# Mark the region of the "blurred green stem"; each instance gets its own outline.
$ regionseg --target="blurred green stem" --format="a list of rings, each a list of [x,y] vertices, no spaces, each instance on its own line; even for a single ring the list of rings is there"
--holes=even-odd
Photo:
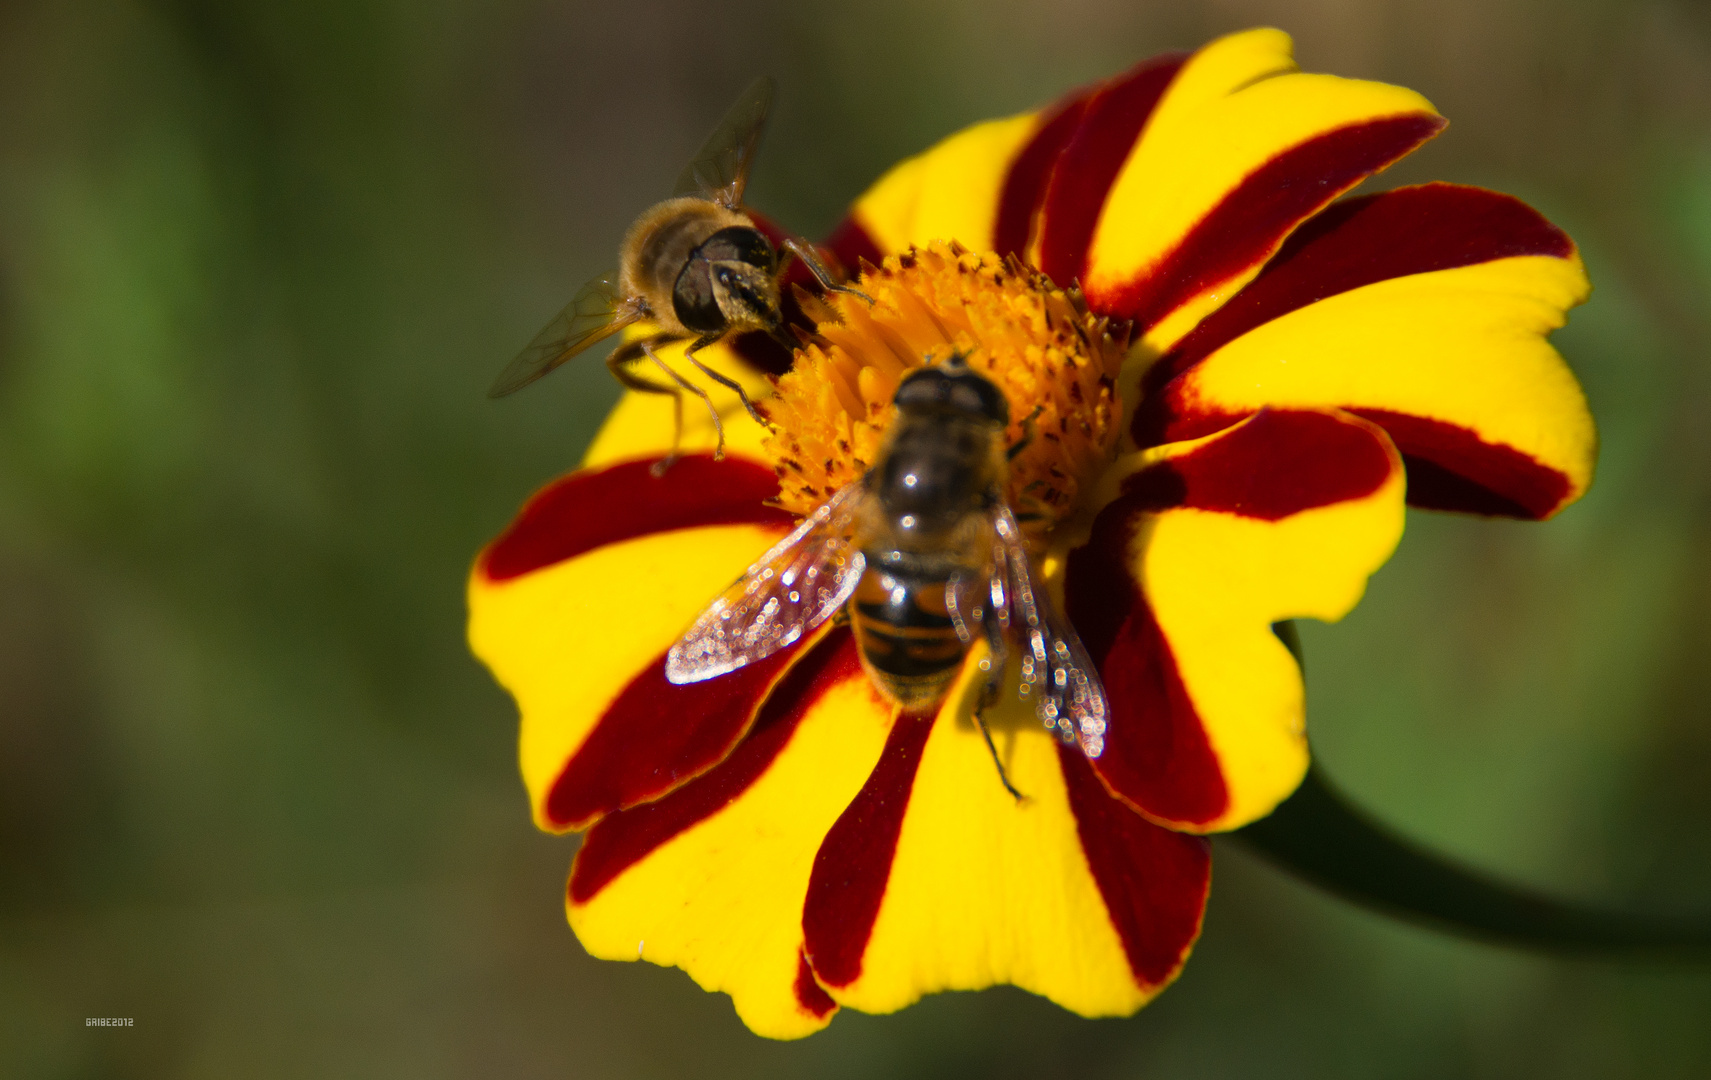
[[[1688,919],[1640,915],[1565,902],[1528,889],[1507,884],[1404,839],[1352,805],[1313,764],[1298,790],[1269,816],[1231,834],[1285,870],[1340,897],[1386,913],[1489,942],[1544,951],[1589,954],[1641,953],[1711,960],[1711,917]],[[1291,619],[1274,623],[1273,630],[1306,673],[1299,632]]]
[[[1383,912],[1494,943],[1545,951],[1600,955],[1641,954],[1700,960],[1711,959],[1711,919],[1666,918],[1578,905],[1505,883],[1405,840],[1353,806],[1314,765],[1298,790],[1269,816],[1231,834],[1278,866],[1343,898]]]

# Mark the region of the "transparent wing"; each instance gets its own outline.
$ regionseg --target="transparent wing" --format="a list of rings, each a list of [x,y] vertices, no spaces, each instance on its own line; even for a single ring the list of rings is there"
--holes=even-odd
[[[866,494],[865,482],[858,481],[843,488],[764,555],[708,607],[668,653],[665,676],[673,684],[693,683],[722,675],[781,650],[834,615],[848,599],[862,576],[866,562],[847,537],[854,516]]]
[[[696,157],[681,174],[673,191],[673,196],[700,196],[734,210],[739,206],[768,115],[776,85],[771,77],[763,76],[751,84],[735,102]]]
[[[987,626],[988,583],[991,579],[991,567],[979,573],[960,572],[952,576],[946,586],[946,608],[958,637],[965,646],[972,644]]]
[[[1086,756],[1094,759],[1102,753],[1109,712],[1107,700],[1096,668],[1076,634],[1039,583],[1014,516],[1007,506],[1000,506],[994,517],[995,549],[990,601],[1001,622],[1007,622],[1021,649],[1020,697],[1034,700],[1037,714],[1046,727],[1055,729],[1065,741],[1078,740]]]
[[[642,317],[641,305],[621,297],[617,287],[618,271],[608,271],[585,284],[566,307],[513,359],[490,388],[489,397],[496,398],[508,395],[537,380],[585,349]]]

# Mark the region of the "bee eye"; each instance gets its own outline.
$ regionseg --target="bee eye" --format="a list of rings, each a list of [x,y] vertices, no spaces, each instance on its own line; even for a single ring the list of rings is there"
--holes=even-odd
[[[732,274],[728,269],[720,268],[717,272],[720,284],[730,286],[732,279]]]

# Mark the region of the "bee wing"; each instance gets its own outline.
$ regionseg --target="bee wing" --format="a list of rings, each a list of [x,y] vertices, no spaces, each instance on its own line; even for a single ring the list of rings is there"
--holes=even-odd
[[[713,678],[770,655],[791,644],[835,614],[850,597],[865,570],[865,560],[847,536],[854,516],[866,494],[865,483],[860,480],[843,488],[764,555],[706,609],[667,654],[666,675],[669,682],[680,685]]]
[[[1008,624],[1022,652],[1020,696],[1034,700],[1038,717],[1049,728],[1055,728],[1064,740],[1077,739],[1087,757],[1096,758],[1103,752],[1109,709],[1098,671],[1067,619],[1057,610],[1035,572],[1015,518],[1007,506],[1000,504],[993,521],[995,537],[990,601],[1001,622]]]
[[[733,210],[739,206],[768,115],[776,85],[770,76],[762,76],[753,82],[735,102],[696,157],[681,173],[672,196],[700,196]]]
[[[515,357],[495,381],[489,391],[489,397],[498,398],[510,394],[535,381],[585,349],[643,317],[641,306],[622,297],[618,289],[618,271],[609,271],[586,283],[563,310]]]

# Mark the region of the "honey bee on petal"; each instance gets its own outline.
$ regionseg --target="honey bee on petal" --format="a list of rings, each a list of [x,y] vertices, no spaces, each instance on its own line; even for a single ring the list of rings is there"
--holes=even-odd
[[[1004,493],[1009,461],[1021,447],[1004,447],[1010,407],[1000,389],[954,356],[942,366],[919,369],[903,379],[894,397],[896,413],[871,471],[824,502],[712,603],[669,651],[665,675],[678,685],[723,675],[788,646],[847,607],[862,663],[875,686],[902,709],[915,713],[934,710],[949,692],[975,639],[986,640],[985,681],[975,719],[998,761],[982,711],[998,700],[1012,647],[1020,654],[1019,697],[1032,700],[1043,723],[1093,758],[1102,753],[1109,707],[1096,669],[1080,641],[1042,587]],[[1020,797],[999,765],[1000,778],[1011,794]]]
[[[800,258],[826,290],[856,292],[837,282],[807,242],[786,238],[784,261],[742,207],[742,197],[776,88],[772,78],[762,76],[747,88],[678,180],[672,197],[648,209],[629,227],[619,250],[619,268],[593,278],[502,372],[488,393],[499,398],[527,386],[593,345],[637,322],[651,322],[657,331],[619,346],[605,361],[617,381],[630,390],[674,397],[676,424],[672,460],[682,432],[682,392],[696,393],[708,407],[718,438],[717,456],[722,456],[724,436],[719,417],[706,392],[664,363],[654,350],[661,345],[690,339],[683,356],[702,374],[736,392],[753,418],[765,422],[737,383],[702,364],[693,354],[731,334],[754,330],[765,331],[789,351],[797,344],[784,329],[778,283],[790,257]],[[635,373],[630,367],[646,358],[671,380],[666,384]]]

